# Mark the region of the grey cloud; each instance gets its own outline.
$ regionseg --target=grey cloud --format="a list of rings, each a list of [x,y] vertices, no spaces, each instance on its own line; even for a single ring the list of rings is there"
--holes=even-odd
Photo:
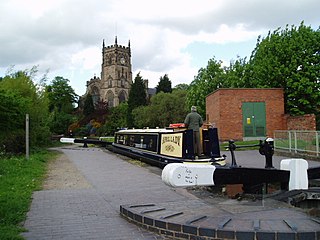
[[[222,23],[230,26],[234,26],[240,23],[247,27],[248,30],[255,31],[263,29],[266,30],[273,30],[279,27],[284,27],[287,25],[298,25],[304,20],[306,25],[311,25],[316,28],[320,25],[318,14],[320,7],[320,2],[317,0],[311,0],[301,1],[297,0],[291,1],[287,1],[271,0],[267,1],[245,0],[241,1],[225,0],[222,8],[190,18],[190,17],[179,18],[175,16],[165,19],[155,19],[149,23],[163,27],[167,27],[187,34],[195,34],[201,31],[212,33],[216,31]]]
[[[246,0],[239,1],[233,0],[224,0],[222,8],[196,16],[188,17],[167,16],[166,18],[136,20],[134,14],[134,8],[130,16],[122,16],[122,12],[114,12],[114,3],[119,10],[119,3],[111,1],[92,0],[88,1],[71,0],[64,2],[58,9],[52,9],[39,18],[30,18],[21,8],[15,11],[6,8],[5,0],[0,2],[0,67],[5,68],[11,65],[32,63],[43,64],[51,69],[58,69],[62,66],[68,65],[72,54],[91,46],[100,46],[102,39],[106,39],[106,44],[113,44],[115,35],[121,36],[118,41],[127,43],[131,39],[133,62],[133,68],[145,69],[157,71],[165,71],[175,64],[179,64],[179,59],[173,57],[169,58],[164,55],[166,49],[165,42],[161,35],[161,31],[158,36],[153,37],[151,42],[147,42],[143,36],[135,36],[134,26],[130,29],[125,26],[144,25],[157,27],[161,30],[169,29],[188,35],[195,35],[201,31],[211,33],[215,33],[221,24],[226,24],[232,27],[240,23],[244,24],[248,31],[266,30],[273,30],[278,27],[283,27],[287,24],[293,24],[297,25],[304,19],[306,25],[312,24],[316,29],[319,25],[318,12],[320,8],[320,0],[292,0],[288,1],[270,0],[266,1]],[[215,1],[207,1],[213,5]],[[179,11],[184,11],[183,5]],[[144,42],[143,46],[138,41]],[[151,34],[145,31],[145,35]]]

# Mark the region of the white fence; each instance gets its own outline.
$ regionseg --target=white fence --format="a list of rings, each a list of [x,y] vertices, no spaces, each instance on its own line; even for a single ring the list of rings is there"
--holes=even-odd
[[[295,131],[291,130],[289,131],[278,130],[274,132],[274,144],[275,150],[287,151],[291,153],[299,153],[308,155],[317,156],[317,158],[320,154],[319,149],[319,142],[320,132],[318,131]]]

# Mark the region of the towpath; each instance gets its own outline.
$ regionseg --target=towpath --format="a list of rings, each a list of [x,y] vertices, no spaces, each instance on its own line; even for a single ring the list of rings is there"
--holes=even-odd
[[[31,207],[24,226],[28,231],[22,234],[27,239],[33,240],[58,239],[123,239],[167,239],[163,236],[153,233],[130,223],[120,216],[119,205],[177,202],[181,208],[181,203],[200,200],[184,189],[174,189],[167,186],[161,181],[161,170],[153,167],[145,168],[132,164],[115,154],[99,148],[82,148],[74,146],[54,149],[64,153],[59,170],[65,169],[64,176],[54,174],[48,177],[62,182],[63,187],[59,184],[34,193]],[[253,165],[257,167],[264,167],[264,158],[254,151],[237,152],[238,165]],[[274,166],[278,168],[278,161],[284,157],[275,157]],[[68,183],[68,176],[73,178],[74,184]],[[320,163],[309,161],[312,166],[320,165]],[[67,167],[71,164],[74,168]]]

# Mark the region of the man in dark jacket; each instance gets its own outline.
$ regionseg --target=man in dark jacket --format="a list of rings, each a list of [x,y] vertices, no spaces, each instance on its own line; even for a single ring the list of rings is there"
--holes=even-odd
[[[196,155],[200,156],[202,152],[201,148],[200,137],[199,128],[203,125],[203,121],[201,116],[197,113],[197,110],[195,106],[192,106],[191,108],[191,112],[187,115],[184,122],[187,128],[193,130],[193,135],[194,149],[195,155]]]

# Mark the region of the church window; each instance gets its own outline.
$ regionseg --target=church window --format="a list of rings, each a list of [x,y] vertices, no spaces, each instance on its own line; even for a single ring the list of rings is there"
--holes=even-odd
[[[108,92],[107,97],[107,103],[109,108],[114,106],[114,96],[112,92]]]
[[[126,93],[123,91],[121,91],[119,95],[119,103],[125,102],[126,100]]]
[[[125,85],[125,79],[123,78],[121,78],[121,87],[124,87]]]
[[[99,101],[100,97],[98,88],[97,87],[93,87],[92,90],[92,94],[91,92],[93,103],[95,104]]]

